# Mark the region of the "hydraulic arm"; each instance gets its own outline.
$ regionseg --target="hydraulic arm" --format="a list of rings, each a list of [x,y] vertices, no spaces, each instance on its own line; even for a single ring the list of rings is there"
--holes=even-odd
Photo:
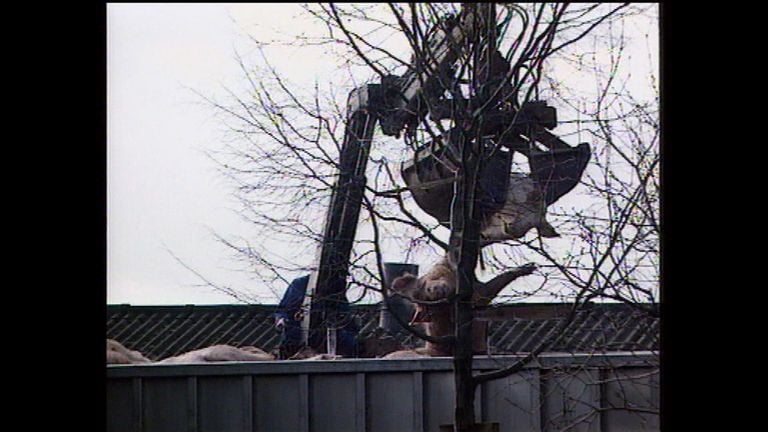
[[[366,182],[365,173],[371,142],[378,117],[375,109],[381,107],[381,85],[369,84],[353,90],[349,95],[347,111],[348,115],[342,147],[340,152],[339,175],[332,192],[330,202],[323,229],[323,241],[319,248],[316,260],[318,267],[310,276],[303,307],[304,313],[302,327],[303,343],[321,350],[325,327],[334,327],[338,319],[337,313],[338,305],[345,300],[346,284],[348,275],[349,259],[356,232]],[[316,337],[310,338],[310,328]]]

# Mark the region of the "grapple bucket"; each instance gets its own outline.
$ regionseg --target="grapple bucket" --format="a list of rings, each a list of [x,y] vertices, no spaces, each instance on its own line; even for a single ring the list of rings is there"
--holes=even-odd
[[[454,192],[454,173],[459,154],[449,145],[445,145],[441,139],[417,151],[414,158],[403,163],[401,169],[401,173],[416,202],[422,210],[434,217],[445,226],[449,226],[451,205]],[[590,145],[583,143],[574,148],[563,144],[547,151],[531,150],[528,154],[531,176],[543,193],[546,205],[550,205],[575,187],[578,183],[590,157]],[[501,149],[484,163],[480,178],[481,210],[486,215],[494,214],[503,207],[507,198],[507,190],[510,184],[512,151]]]
[[[401,173],[416,202],[422,210],[434,217],[445,226],[449,226],[452,200],[454,193],[454,174],[458,154],[451,147],[439,142],[433,145],[426,146],[417,152],[414,159],[406,161],[402,164]],[[511,151],[501,149],[485,162],[479,178],[481,210],[485,214],[494,213],[503,207],[510,178]]]
[[[571,190],[577,185],[588,163],[590,156],[590,145],[581,142],[577,147],[555,148],[548,151],[533,150],[528,154],[531,176],[539,185],[544,194],[545,201],[548,206]]]

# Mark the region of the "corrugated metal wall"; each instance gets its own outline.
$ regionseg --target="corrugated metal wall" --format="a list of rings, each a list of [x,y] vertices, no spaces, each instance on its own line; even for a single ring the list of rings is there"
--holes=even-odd
[[[440,425],[453,423],[453,379],[451,358],[430,358],[399,360],[362,359],[352,360],[200,364],[196,365],[107,365],[107,432],[203,432],[256,431],[273,432],[438,431]],[[548,354],[518,373],[483,385],[478,390],[475,409],[478,422],[500,422],[500,431],[626,431],[659,430],[659,394],[658,357],[650,353],[625,353],[598,354]],[[476,358],[474,364],[478,371],[494,369],[514,362],[515,356]]]

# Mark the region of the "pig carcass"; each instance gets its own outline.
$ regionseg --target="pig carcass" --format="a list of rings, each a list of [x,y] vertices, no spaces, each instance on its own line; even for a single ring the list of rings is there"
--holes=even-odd
[[[499,169],[484,171],[486,177],[480,176],[480,196],[482,218],[480,241],[482,246],[497,242],[522,238],[534,227],[541,237],[558,237],[559,235],[546,219],[547,204],[541,184],[527,174],[513,172],[508,174]],[[450,227],[450,217],[454,193],[454,183],[450,174],[434,162],[435,168],[430,169],[428,164],[423,173],[412,164],[402,170],[403,177],[419,207],[446,227]],[[499,180],[498,175],[509,176]]]
[[[228,345],[215,345],[195,350],[162,360],[158,363],[176,364],[187,363],[201,363],[216,362],[239,361],[264,361],[275,360],[274,356],[258,348],[250,346],[240,348]]]
[[[486,245],[496,242],[522,238],[530,230],[535,228],[540,236],[546,238],[559,237],[559,235],[546,219],[546,213],[547,207],[542,190],[534,179],[527,175],[518,173],[512,173],[509,180],[509,185],[505,203],[501,209],[484,217],[481,227],[481,244]]]
[[[391,291],[410,299],[416,303],[416,309],[411,323],[423,323],[427,336],[439,337],[453,334],[455,325],[452,303],[447,301],[441,304],[440,300],[448,300],[452,293],[456,293],[456,273],[452,268],[447,257],[442,257],[427,273],[420,277],[407,273],[394,279],[391,286]],[[487,306],[503,288],[518,278],[531,274],[537,268],[533,263],[510,269],[486,282],[479,282],[475,284],[472,302],[474,306]],[[472,323],[473,353],[478,354],[487,353],[487,323],[476,319]],[[453,351],[449,344],[427,341],[425,348],[416,348],[415,353],[433,356],[451,356]],[[432,303],[419,303],[425,301]]]
[[[150,363],[151,361],[138,351],[128,349],[120,343],[111,339],[107,339],[106,364],[137,364]]]

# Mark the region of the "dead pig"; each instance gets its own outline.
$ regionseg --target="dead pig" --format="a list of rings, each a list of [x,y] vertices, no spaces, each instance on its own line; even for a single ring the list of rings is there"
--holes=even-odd
[[[527,175],[519,173],[511,173],[505,204],[499,211],[484,217],[481,227],[481,244],[486,245],[496,242],[521,238],[530,230],[535,228],[540,236],[547,238],[560,236],[546,219],[547,206],[542,191],[534,179]]]

